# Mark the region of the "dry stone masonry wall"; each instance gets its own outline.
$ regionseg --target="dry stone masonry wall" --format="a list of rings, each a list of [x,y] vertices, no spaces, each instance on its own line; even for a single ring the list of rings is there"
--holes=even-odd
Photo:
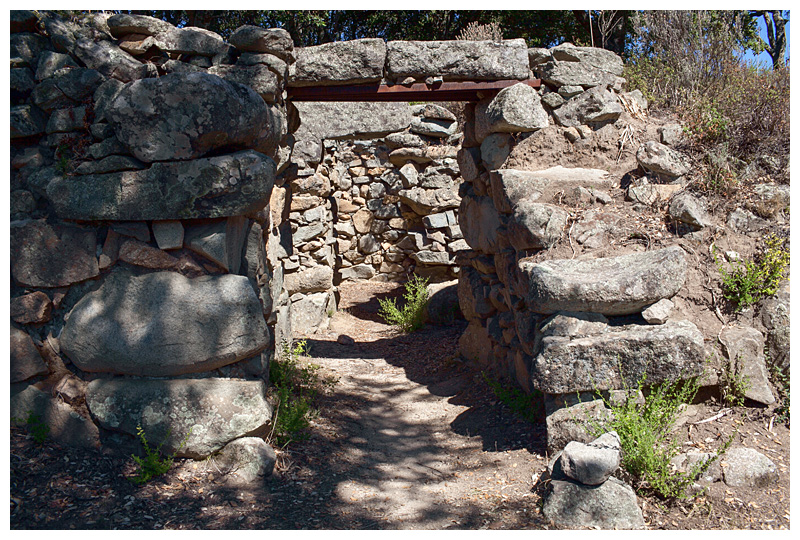
[[[708,345],[681,296],[693,270],[691,240],[622,249],[615,239],[634,233],[610,194],[620,188],[623,149],[646,174],[625,186],[628,203],[644,208],[666,200],[675,222],[698,231],[713,225],[701,201],[682,189],[692,164],[674,148],[681,128],[670,124],[635,145],[626,129],[648,105],[639,92],[625,92],[621,59],[607,51],[564,44],[550,49],[528,49],[523,41],[388,42],[366,39],[295,49],[286,30],[243,26],[226,41],[206,29],[182,28],[142,15],[92,13],[68,21],[50,12],[14,11],[11,16],[11,415],[21,420],[32,412],[45,418],[55,439],[74,445],[128,444],[140,424],[152,438],[175,448],[189,435],[179,455],[203,458],[236,440],[257,444],[247,454],[271,456],[263,440],[273,415],[267,392],[270,359],[295,328],[323,328],[336,306],[338,284],[348,280],[405,280],[412,272],[443,282],[457,277],[458,304],[469,324],[459,344],[462,356],[545,396],[549,445],[553,452],[573,440],[589,441],[576,427],[576,415],[606,416],[602,402],[581,403],[578,393],[601,389],[610,395],[644,375],[650,383],[702,373]],[[544,81],[541,90],[519,83],[467,106],[463,125],[447,109],[433,104],[288,102],[286,87],[525,79],[534,76]],[[727,355],[754,357],[740,368],[756,383],[749,397],[767,403],[773,398],[766,381],[762,343],[768,342],[776,363],[788,363],[788,288],[762,311],[764,334],[756,330],[719,334]],[[739,208],[730,214],[728,228],[758,236],[765,220]],[[779,186],[760,186],[764,201],[789,201]]]

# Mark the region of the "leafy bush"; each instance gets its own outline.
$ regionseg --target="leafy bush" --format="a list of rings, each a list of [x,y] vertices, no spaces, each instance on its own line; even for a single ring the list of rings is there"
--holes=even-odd
[[[284,342],[280,353],[270,365],[270,379],[276,390],[277,406],[273,426],[273,434],[278,445],[284,447],[293,442],[308,439],[307,429],[316,411],[313,407],[314,400],[318,394],[319,379],[318,374],[320,366],[312,364],[301,365],[300,357],[308,354],[307,342],[303,340],[294,345]]]
[[[619,434],[622,448],[622,467],[642,483],[642,487],[664,498],[688,499],[687,489],[698,475],[705,471],[727,448],[732,438],[717,452],[714,458],[698,464],[686,473],[672,472],[670,460],[680,453],[681,443],[671,433],[682,404],[691,402],[699,389],[698,378],[668,382],[652,387],[642,406],[636,403],[637,394],[644,388],[645,380],[644,375],[639,382],[636,390],[625,388],[627,397],[624,401],[613,403],[598,392],[612,412],[611,418],[601,425],[590,423],[587,427],[594,437],[613,429]]]
[[[735,261],[731,270],[727,270],[715,251],[714,258],[723,283],[723,296],[733,304],[737,312],[763,299],[776,293],[784,276],[785,270],[789,263],[789,252],[784,249],[782,240],[774,235],[770,235],[765,241],[765,248],[754,260]]]
[[[402,332],[410,333],[422,327],[425,321],[424,316],[429,297],[427,288],[428,280],[415,275],[405,286],[406,291],[404,298],[406,302],[402,310],[397,307],[395,299],[379,299],[380,308],[379,315],[389,324],[399,327]]]
[[[48,425],[43,421],[39,415],[37,415],[29,410],[27,418],[23,419],[16,418],[12,418],[12,422],[19,424],[24,424],[33,438],[34,442],[41,444],[46,440],[50,430]]]
[[[485,372],[481,375],[492,390],[495,396],[515,413],[530,423],[535,423],[540,413],[542,394],[535,390],[529,394],[525,393],[522,389],[514,387],[509,387],[496,380],[492,379]]]
[[[155,450],[151,449],[146,438],[145,432],[141,426],[137,426],[137,434],[145,451],[145,458],[134,455],[132,457],[138,466],[137,475],[130,480],[137,485],[142,485],[150,480],[167,472],[173,465],[175,456],[180,449],[186,444],[191,433],[191,428],[174,453],[162,457],[161,449],[165,441],[162,441]],[[169,437],[169,430],[165,439]]]

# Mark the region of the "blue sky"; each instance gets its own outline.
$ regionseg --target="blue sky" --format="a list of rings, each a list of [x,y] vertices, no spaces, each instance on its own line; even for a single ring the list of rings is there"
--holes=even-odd
[[[746,59],[750,60],[755,58],[755,62],[764,66],[765,67],[771,67],[772,63],[769,54],[764,52],[756,57],[751,53],[746,54]],[[759,22],[760,34],[766,43],[768,43],[766,30],[766,26],[762,17],[759,17]],[[786,23],[787,47],[787,56],[789,56],[790,50],[790,21]]]

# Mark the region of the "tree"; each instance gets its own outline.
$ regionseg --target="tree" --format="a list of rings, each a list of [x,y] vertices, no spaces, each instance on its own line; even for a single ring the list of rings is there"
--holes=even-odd
[[[751,14],[756,17],[763,17],[767,30],[768,43],[764,43],[763,49],[770,55],[774,69],[779,69],[785,67],[786,47],[786,37],[785,26],[789,19],[789,11],[771,10],[769,11],[751,11]]]

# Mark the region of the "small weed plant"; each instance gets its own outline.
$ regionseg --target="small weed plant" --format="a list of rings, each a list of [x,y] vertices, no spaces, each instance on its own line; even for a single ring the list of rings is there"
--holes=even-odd
[[[773,365],[771,369],[772,380],[779,394],[779,405],[775,410],[776,418],[780,423],[784,423],[789,427],[790,421],[790,384],[788,368],[782,371],[779,367]]]
[[[404,295],[405,303],[402,310],[397,307],[395,299],[379,299],[380,308],[378,313],[387,323],[397,327],[404,333],[410,333],[416,331],[424,325],[425,309],[429,301],[429,297],[427,288],[428,280],[415,275],[405,286],[406,291]]]
[[[307,439],[310,421],[317,412],[312,405],[319,392],[318,388],[321,383],[318,373],[320,366],[313,364],[302,365],[300,357],[308,354],[307,342],[303,340],[293,345],[284,341],[280,353],[270,366],[270,379],[275,388],[277,404],[273,427],[273,436],[278,446],[285,447],[293,442]]]
[[[16,418],[12,418],[12,422],[16,424],[24,424],[28,431],[31,435],[35,443],[41,444],[46,440],[50,430],[48,425],[44,422],[40,416],[29,410],[27,418],[22,419]]]
[[[703,473],[725,450],[732,441],[732,436],[712,459],[701,462],[687,472],[673,472],[669,461],[680,453],[681,443],[671,433],[682,404],[691,402],[700,387],[697,378],[662,383],[651,388],[642,405],[636,403],[636,398],[645,385],[644,375],[637,384],[637,390],[625,388],[627,397],[624,401],[615,403],[603,398],[613,415],[602,424],[589,423],[587,429],[595,437],[605,432],[615,430],[620,437],[622,449],[622,467],[641,482],[641,487],[665,499],[688,499],[687,489],[698,475]]]
[[[525,393],[522,389],[514,387],[509,387],[490,377],[483,371],[482,376],[496,397],[516,414],[528,422],[534,424],[537,420],[541,406],[541,393],[535,390],[529,394]]]
[[[777,291],[782,280],[789,262],[789,253],[784,247],[784,242],[775,235],[771,235],[765,239],[765,248],[756,259],[735,261],[731,269],[726,269],[725,265],[715,251],[714,257],[719,272],[722,278],[723,296],[732,303],[736,311],[740,311],[745,308],[758,302],[763,298],[774,295]]]
[[[137,474],[131,480],[134,484],[142,485],[154,478],[167,472],[173,465],[175,456],[186,444],[191,433],[191,429],[186,435],[179,446],[173,453],[166,456],[162,455],[161,449],[171,432],[169,430],[164,440],[153,450],[148,443],[144,429],[140,426],[137,426],[137,434],[141,442],[145,452],[145,457],[140,457],[132,454],[132,457],[138,466]]]
[[[720,377],[719,383],[722,399],[727,405],[740,407],[744,405],[745,395],[747,391],[751,388],[751,383],[750,378],[737,372],[737,368],[739,362],[730,361],[724,364],[724,368]]]

